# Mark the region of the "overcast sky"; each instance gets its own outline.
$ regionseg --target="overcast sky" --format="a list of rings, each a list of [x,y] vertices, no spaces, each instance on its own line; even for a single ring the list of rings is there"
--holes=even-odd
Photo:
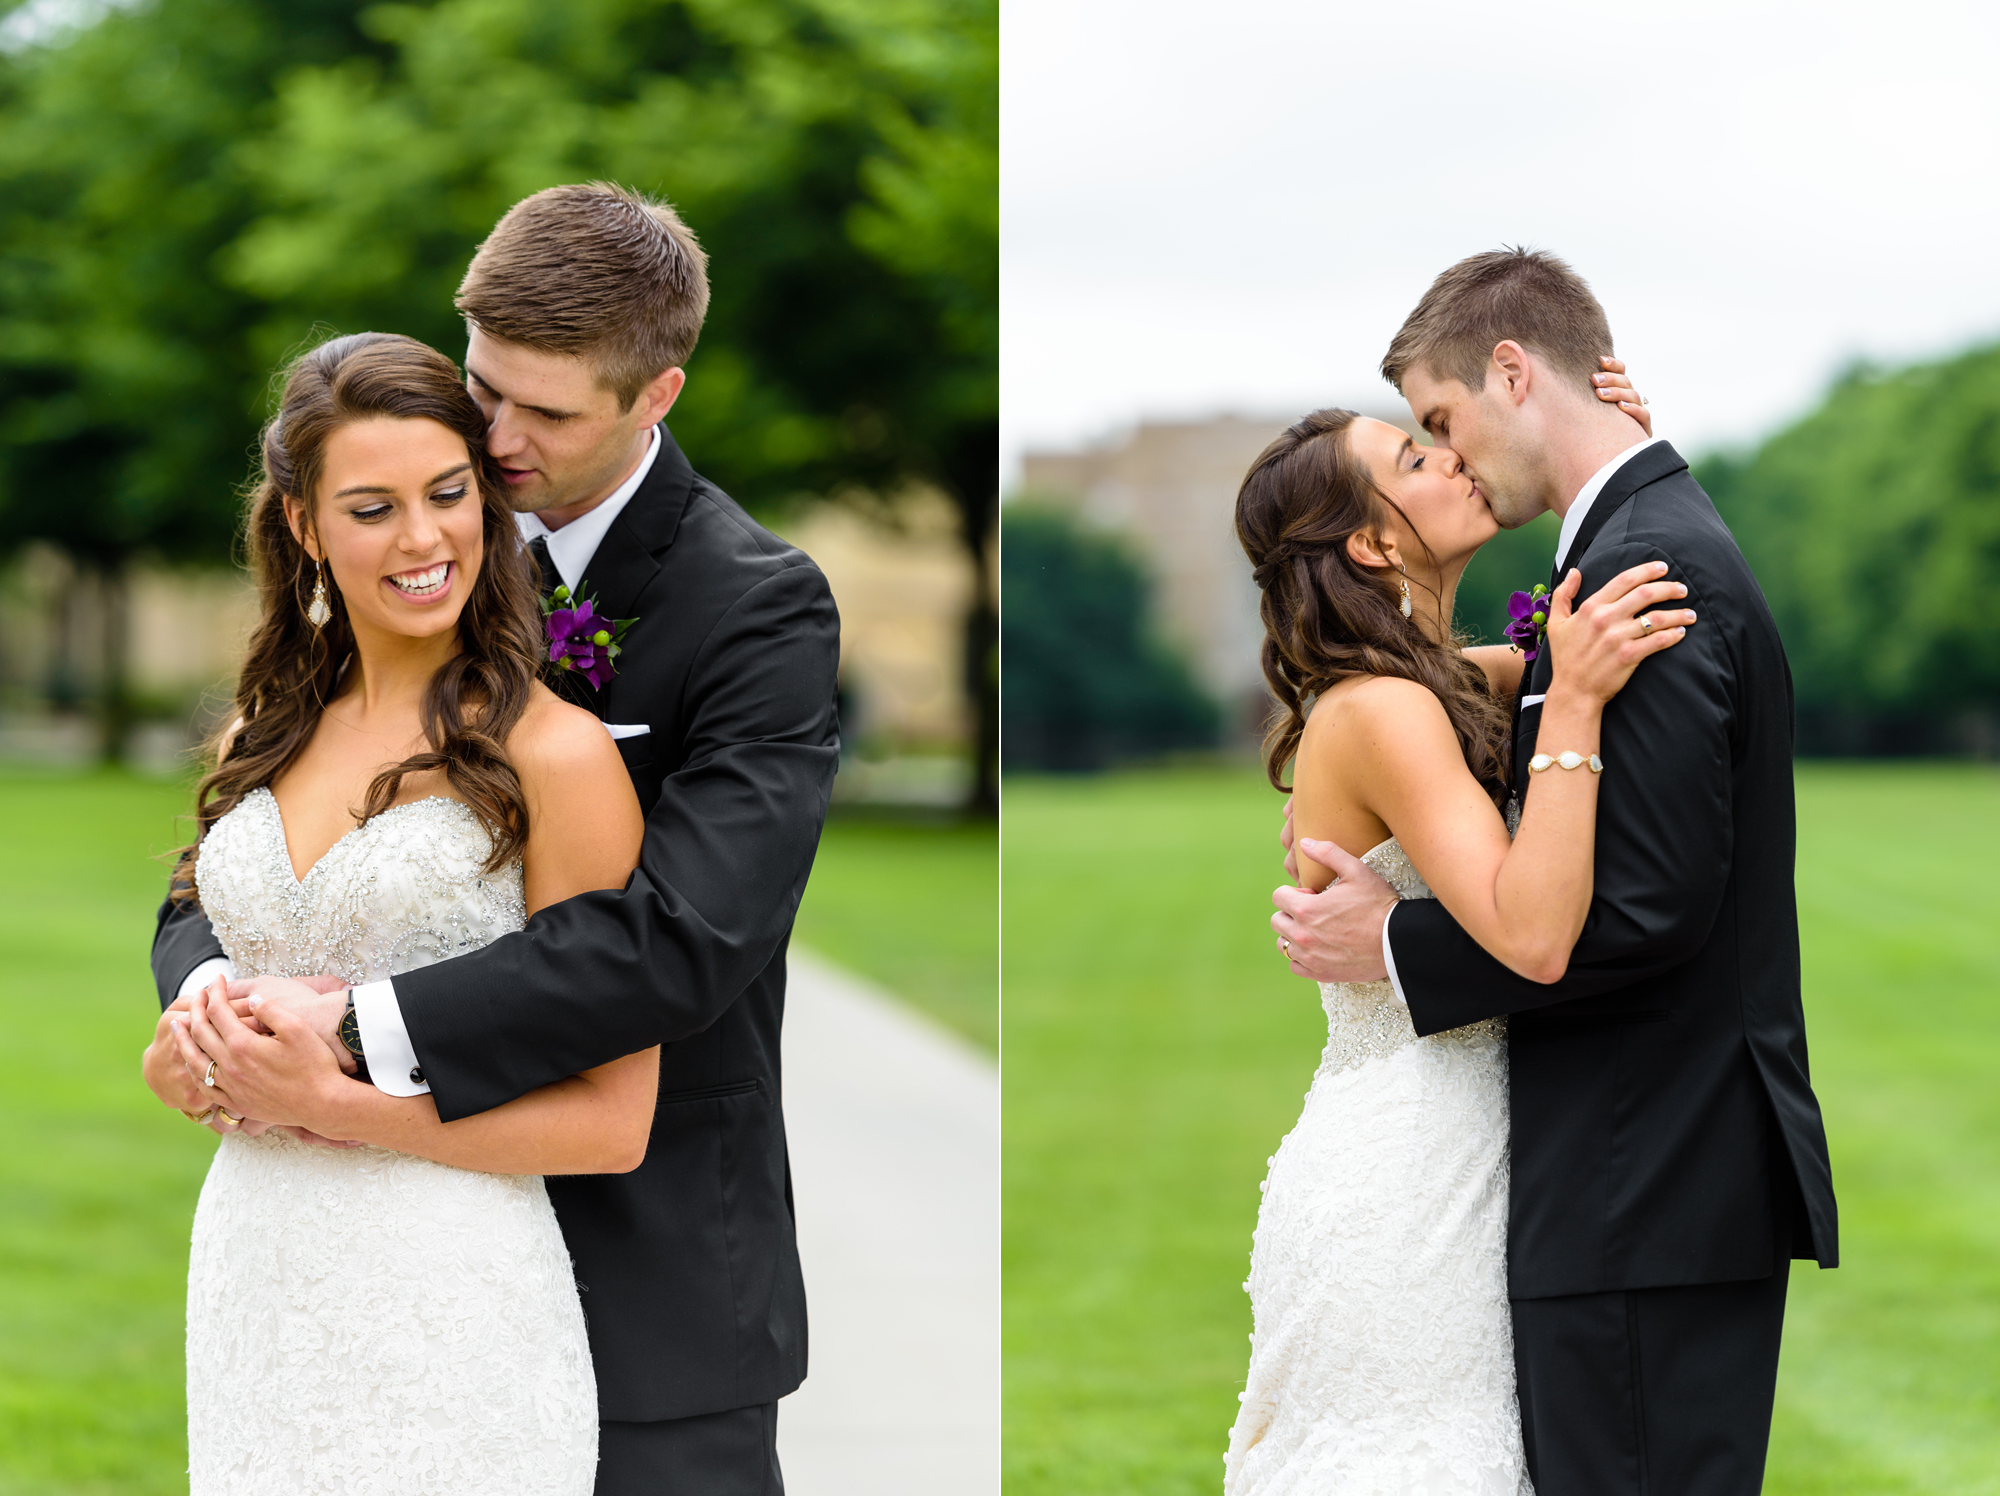
[[[1836,371],[1856,357],[1901,362],[2000,337],[2000,7],[1915,0],[1893,5],[1518,0],[1400,5],[1257,0],[1007,0],[1003,7],[1003,442],[1010,478],[1020,450],[1098,440],[1141,417],[1301,412],[1319,405],[1394,402],[1374,371],[1388,340],[1438,270],[1469,253],[1517,242],[1561,253],[1592,283],[1663,433],[1691,452],[1753,440],[1809,407]]]

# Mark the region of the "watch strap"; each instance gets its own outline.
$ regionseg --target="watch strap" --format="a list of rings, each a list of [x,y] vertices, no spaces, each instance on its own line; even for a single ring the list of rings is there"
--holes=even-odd
[[[338,1037],[355,1060],[357,1067],[357,1078],[367,1082],[369,1075],[352,988],[348,988],[345,993],[346,1005],[337,1030]]]

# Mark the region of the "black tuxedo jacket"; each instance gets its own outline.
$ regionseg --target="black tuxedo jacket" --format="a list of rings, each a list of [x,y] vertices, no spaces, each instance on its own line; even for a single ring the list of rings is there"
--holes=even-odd
[[[1645,661],[1604,713],[1593,900],[1565,978],[1546,986],[1515,975],[1480,948],[1436,901],[1406,901],[1395,910],[1388,931],[1397,973],[1419,1035],[1510,1014],[1512,1193],[1509,1240],[1510,1292],[1516,1299],[1763,1278],[1789,1249],[1831,1268],[1837,1261],[1836,1213],[1822,1119],[1808,1076],[1794,887],[1793,703],[1789,668],[1765,599],[1732,536],[1674,448],[1662,442],[1628,459],[1595,500],[1566,559],[1582,571],[1585,598],[1626,567],[1664,559],[1699,618],[1682,643]],[[1540,705],[1517,711],[1514,786],[1529,804]],[[1545,649],[1524,673],[1523,697],[1547,692],[1551,661]]]
[[[839,622],[826,580],[806,556],[771,535],[692,468],[664,428],[652,470],[607,532],[583,579],[605,615],[634,618],[615,677],[600,694],[576,685],[567,693],[609,722],[651,727],[618,743],[647,816],[640,865],[623,891],[589,893],[543,910],[522,930],[479,951],[395,978],[397,998],[441,1117],[448,1121],[487,1110],[551,1082],[653,1045],[662,1045],[658,1107],[644,1164],[632,1174],[549,1178],[548,1185],[583,1291],[603,1418],[632,1422],[678,1418],[769,1402],[797,1388],[806,1373],[806,1321],[781,1104],[780,1041],[788,937],[817,847],[838,754],[835,706]],[[196,964],[221,952],[205,917],[164,906],[151,960],[164,1005]]]

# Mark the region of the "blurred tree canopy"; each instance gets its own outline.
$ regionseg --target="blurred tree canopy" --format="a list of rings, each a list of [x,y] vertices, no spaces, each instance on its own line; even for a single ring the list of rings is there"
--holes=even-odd
[[[1010,769],[1088,771],[1177,749],[1212,748],[1219,739],[1221,712],[1197,685],[1186,665],[1154,633],[1151,582],[1139,560],[1114,536],[1086,529],[1068,511],[1019,500],[1006,506],[1001,518],[1006,688],[1003,701],[1005,761]]]
[[[1714,456],[1694,468],[1754,566],[1780,628],[1795,677],[1802,749],[1821,752],[1882,754],[1995,748],[1995,715],[2000,712],[2000,637],[1993,628],[1992,601],[2000,592],[2000,346],[1892,372],[1857,367],[1839,380],[1820,407],[1746,456]]]
[[[997,507],[997,45],[995,0],[470,0],[364,5],[348,0],[159,0],[24,41],[17,25],[0,53],[0,546],[47,537],[110,576],[140,548],[178,557],[222,557],[274,365],[319,331],[405,331],[456,355],[464,335],[449,300],[473,248],[512,202],[553,183],[605,177],[673,200],[711,252],[714,302],[672,424],[699,468],[753,508],[835,495],[890,508],[913,484],[932,484],[953,500],[982,585],[967,631],[967,680],[981,706],[981,794],[990,801],[997,741],[990,544]]]

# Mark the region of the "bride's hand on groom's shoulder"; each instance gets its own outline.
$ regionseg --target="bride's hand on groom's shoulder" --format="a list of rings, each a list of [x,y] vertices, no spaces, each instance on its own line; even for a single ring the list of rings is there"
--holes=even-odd
[[[1582,603],[1575,601],[1582,585],[1582,572],[1572,567],[1551,596],[1546,630],[1552,665],[1551,697],[1559,692],[1603,704],[1618,694],[1644,659],[1676,645],[1696,619],[1695,611],[1679,607],[1661,608],[1655,605],[1685,599],[1688,587],[1667,577],[1668,563],[1659,560],[1626,569]]]
[[[1591,377],[1600,401],[1615,404],[1641,426],[1649,439],[1653,434],[1652,421],[1648,405],[1632,385],[1623,362],[1613,357],[1601,357],[1599,361],[1604,371]]]

